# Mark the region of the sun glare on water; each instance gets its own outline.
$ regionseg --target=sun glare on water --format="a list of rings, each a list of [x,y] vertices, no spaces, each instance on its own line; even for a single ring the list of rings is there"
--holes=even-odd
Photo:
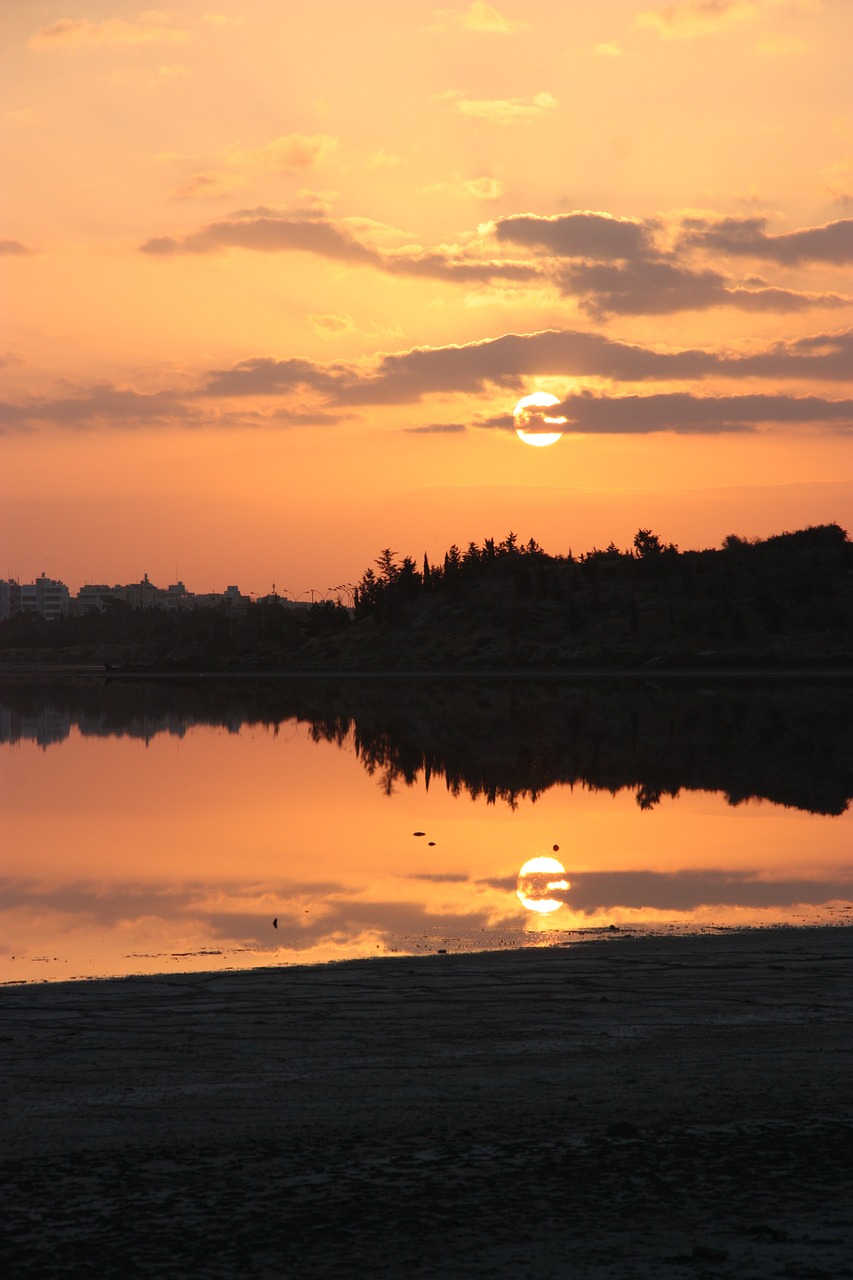
[[[556,891],[566,891],[571,887],[565,876],[565,868],[558,859],[550,856],[537,856],[524,863],[519,872],[516,891],[518,899],[526,909],[541,914],[549,914],[556,911],[564,904],[563,900],[550,896]]]
[[[513,412],[516,434],[524,443],[537,447],[543,447],[554,444],[561,439],[563,432],[546,429],[566,425],[567,419],[562,416],[556,417],[547,415],[542,411],[561,402],[551,393],[535,392],[519,400]]]

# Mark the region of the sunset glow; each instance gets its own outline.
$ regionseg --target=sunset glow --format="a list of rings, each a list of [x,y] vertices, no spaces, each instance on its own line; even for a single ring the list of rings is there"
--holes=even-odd
[[[148,12],[134,2],[6,5],[0,139],[6,182],[0,237],[5,307],[0,488],[4,574],[29,581],[42,570],[69,583],[183,579],[191,589],[304,590],[356,579],[384,545],[418,557],[514,529],[554,553],[629,542],[640,524],[687,548],[827,521],[851,525],[850,429],[853,424],[853,125],[848,84],[853,8],[845,4],[658,4],[653,0],[469,3],[320,0],[309,6],[276,6],[249,0],[212,11],[193,0]],[[572,425],[571,449],[517,448],[512,405],[537,392],[553,395]]]

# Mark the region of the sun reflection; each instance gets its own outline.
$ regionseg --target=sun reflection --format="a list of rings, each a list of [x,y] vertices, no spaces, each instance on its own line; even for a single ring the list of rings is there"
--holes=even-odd
[[[519,872],[516,891],[518,899],[526,909],[541,914],[550,914],[564,906],[564,900],[550,896],[556,891],[566,891],[571,887],[565,876],[565,868],[558,859],[551,856],[537,856],[524,863]]]

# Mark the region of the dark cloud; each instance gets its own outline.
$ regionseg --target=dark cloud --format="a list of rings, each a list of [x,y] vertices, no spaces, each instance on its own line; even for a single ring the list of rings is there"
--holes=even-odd
[[[467,431],[466,423],[433,423],[416,426],[408,427],[404,430],[412,434],[458,434]]]
[[[511,334],[462,346],[418,349],[382,356],[371,372],[357,377],[343,372],[334,394],[339,402],[349,404],[412,403],[429,394],[448,392],[481,393],[488,385],[517,391],[532,377],[603,377],[622,382],[697,380],[712,376],[834,379],[853,380],[853,331],[815,338],[812,345],[778,343],[763,353],[745,356],[695,349],[659,351],[618,341],[599,334],[570,330],[549,330],[527,335]]]
[[[329,395],[335,395],[347,374],[342,366],[320,366],[308,360],[297,358],[277,360],[272,357],[256,357],[242,361],[228,369],[211,371],[199,394],[207,396],[233,396],[281,394],[301,389],[310,389]]]
[[[512,334],[459,346],[417,348],[380,356],[370,368],[340,363],[321,365],[304,358],[251,357],[229,368],[210,371],[206,381],[194,391],[170,390],[147,394],[103,384],[66,397],[0,404],[0,428],[23,430],[28,424],[51,422],[63,426],[156,424],[170,422],[191,427],[232,422],[220,404],[213,417],[201,401],[313,393],[320,402],[300,405],[296,417],[287,409],[255,416],[246,425],[334,422],[342,412],[363,405],[414,404],[429,396],[456,393],[477,395],[500,388],[511,394],[529,389],[531,378],[605,378],[617,383],[701,381],[706,378],[853,381],[853,330],[813,335],[744,355],[701,349],[657,350],[578,330],[547,330],[529,334]],[[603,406],[616,404],[613,414],[684,410],[684,430],[693,430],[701,419],[706,429],[733,430],[735,425],[767,421],[849,423],[849,401],[778,396],[704,398],[686,394],[680,402],[672,396],[636,397],[633,411],[627,398],[582,396],[566,400],[566,413],[582,422],[578,430],[638,430],[620,416],[621,427],[602,425]],[[471,426],[511,427],[508,413],[491,418],[472,418]],[[424,431],[461,427],[459,422],[427,426]],[[641,428],[676,430],[658,425]]]
[[[31,256],[33,252],[30,248],[23,243],[15,239],[7,238],[2,238],[0,241],[0,255],[15,256]]]
[[[614,314],[629,315],[667,314],[684,310],[706,310],[712,307],[729,306],[739,309],[784,312],[801,311],[815,306],[834,307],[849,305],[852,300],[836,294],[812,294],[777,288],[733,286],[725,276],[712,270],[695,270],[664,260],[647,260],[621,264],[579,262],[563,267],[556,278],[562,293],[579,297],[583,310],[598,319]]]
[[[322,219],[307,217],[291,217],[261,215],[229,219],[212,223],[184,237],[154,237],[140,246],[143,253],[162,256],[213,253],[231,248],[241,248],[263,252],[300,251],[314,254],[330,259],[378,266],[382,264],[378,254],[355,239],[346,231]]]
[[[309,215],[292,216],[261,208],[247,211],[208,225],[183,237],[154,237],[141,246],[141,252],[156,256],[207,254],[238,248],[267,253],[288,252],[306,252],[332,260],[368,266],[391,274],[440,279],[461,283],[475,283],[498,279],[521,281],[537,278],[539,272],[534,263],[525,262],[490,261],[470,257],[461,251],[438,249],[408,249],[382,253],[358,240],[349,230],[321,217]]]
[[[769,260],[782,265],[796,265],[806,262],[824,263],[840,265],[853,263],[853,218],[776,235],[767,234],[767,218],[752,218],[727,218],[716,220],[697,218],[683,219],[681,243],[689,247],[698,247],[728,254]]]
[[[528,281],[538,278],[541,274],[538,268],[531,263],[467,258],[462,254],[434,251],[420,251],[413,253],[385,254],[382,260],[382,269],[392,274],[400,274],[446,280],[459,283],[484,283],[497,279],[516,281]]]
[[[529,214],[511,215],[496,222],[494,233],[497,239],[531,247],[547,249],[554,257],[589,258],[607,261],[645,257],[655,253],[653,237],[657,224],[613,217],[605,214],[589,212],[574,212],[566,215],[540,216]]]
[[[410,874],[405,878],[427,881],[433,883],[467,883],[469,879],[468,875],[461,873],[437,873],[423,872],[419,873],[415,872]]]
[[[761,394],[701,397],[688,393],[665,393],[656,395],[610,397],[587,394],[568,397],[562,404],[548,411],[554,415],[563,414],[569,419],[568,431],[588,433],[639,434],[661,431],[689,434],[748,431],[762,424],[826,424],[853,430],[853,399],[833,401],[817,397],[797,397]]]
[[[180,393],[173,391],[145,393],[115,387],[109,384],[97,384],[80,395],[55,398],[33,398],[21,404],[0,403],[0,428],[20,428],[32,423],[47,422],[60,426],[81,427],[96,425],[141,425],[170,424],[178,420],[188,423],[199,418],[199,411],[190,407]]]
[[[689,259],[696,250],[766,259],[784,265],[812,262],[853,263],[853,219],[778,235],[767,234],[767,218],[683,218],[676,247],[664,253],[657,241],[661,223],[583,211],[551,216],[516,214],[500,219],[493,228],[494,240],[521,250],[520,260],[483,257],[464,247],[448,246],[381,249],[361,240],[350,225],[336,223],[316,212],[276,210],[261,206],[240,211],[183,236],[154,237],[140,246],[143,253],[164,257],[222,252],[236,248],[265,253],[303,252],[388,273],[461,284],[484,284],[492,281],[529,282],[539,280],[580,299],[582,308],[597,319],[612,315],[655,315],[723,306],[752,311],[797,312],[810,308],[848,306],[852,300],[838,294],[778,288],[761,280],[736,281],[712,267],[697,267]]]

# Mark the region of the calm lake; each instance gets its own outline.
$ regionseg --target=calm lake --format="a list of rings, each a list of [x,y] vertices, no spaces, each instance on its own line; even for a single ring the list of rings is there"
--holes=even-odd
[[[0,819],[3,836],[0,979],[15,982],[316,962],[357,956],[545,945],[572,940],[585,930],[698,929],[853,920],[853,823],[850,809],[853,690],[844,682],[581,681],[450,679],[109,680],[12,678],[0,684]]]

